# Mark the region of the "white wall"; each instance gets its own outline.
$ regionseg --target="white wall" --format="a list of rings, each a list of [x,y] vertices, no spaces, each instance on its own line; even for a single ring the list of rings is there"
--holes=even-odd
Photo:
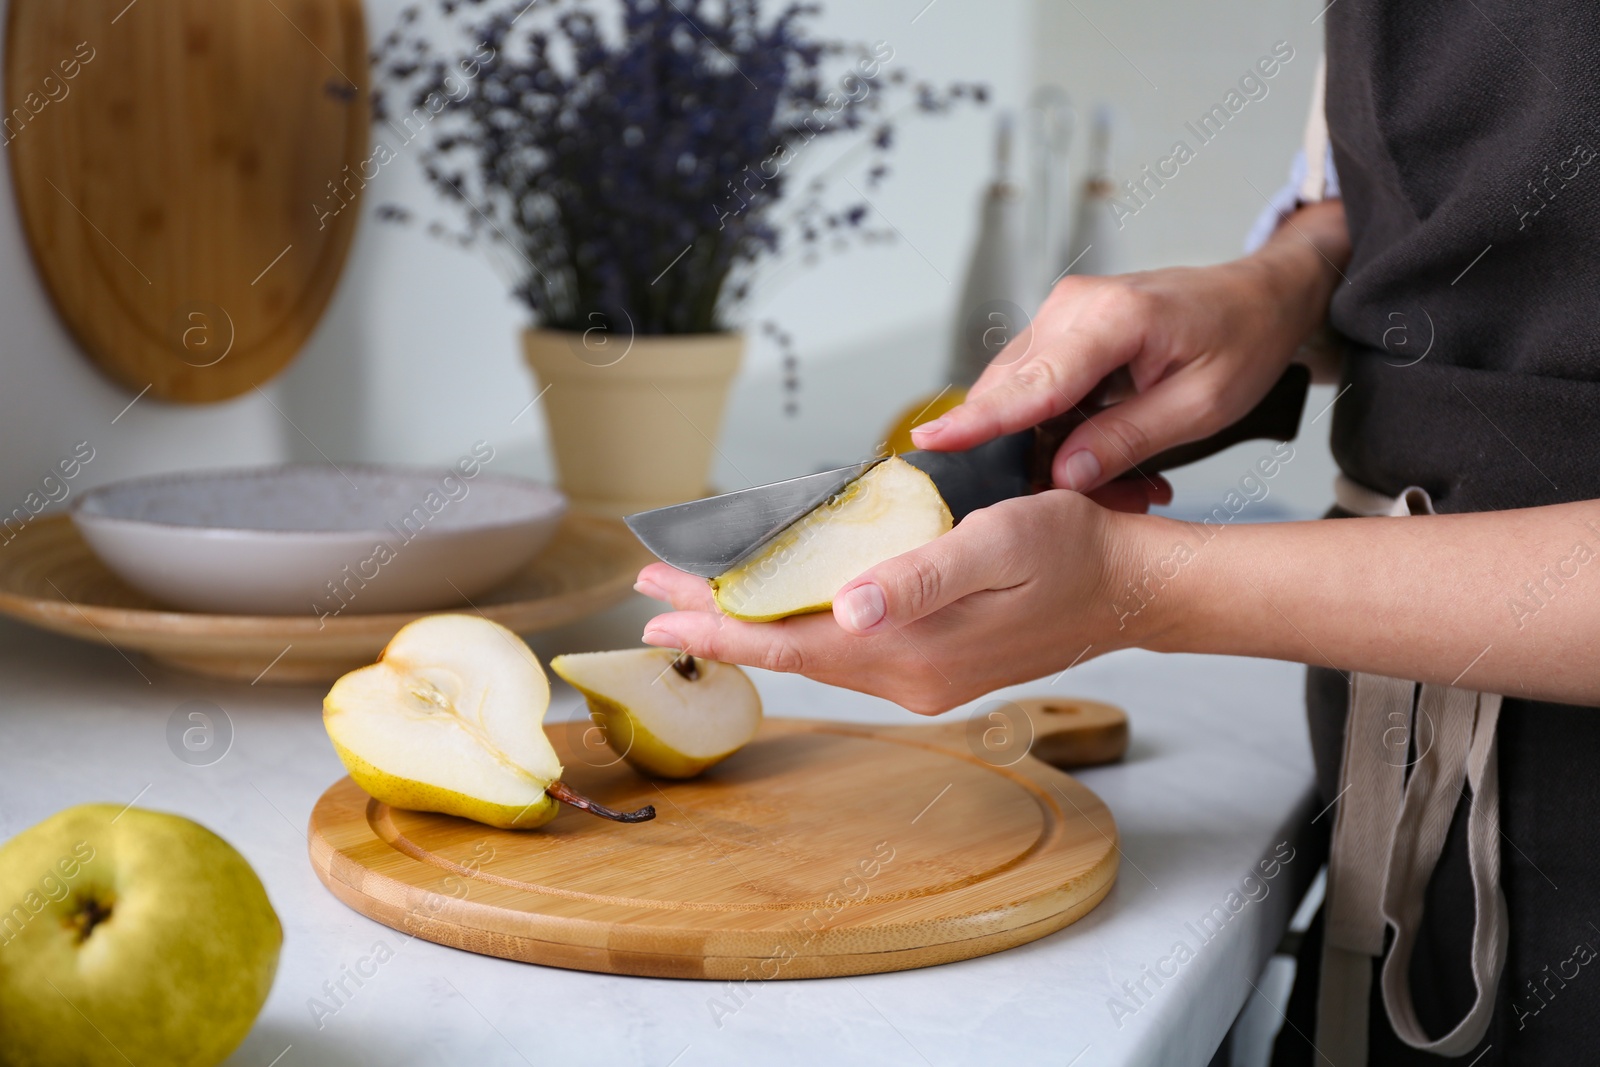
[[[1170,154],[1180,136],[1196,148],[1195,158],[1142,205],[1111,234],[1110,267],[1121,271],[1220,262],[1236,256],[1264,201],[1281,183],[1301,136],[1322,38],[1316,0],[1229,0],[1201,5],[1177,5],[1165,0],[1040,0],[1021,31],[1029,42],[1032,85],[1056,84],[1068,90],[1079,113],[1071,168],[1074,186],[1083,180],[1089,117],[1097,103],[1109,103],[1113,118],[1112,171],[1125,179]],[[897,248],[884,260],[858,256],[882,274],[826,269],[804,283],[820,292],[809,317],[802,302],[786,320],[804,322],[823,342],[804,351],[802,416],[794,420],[771,418],[782,392],[772,374],[749,374],[739,383],[727,433],[741,446],[737,463],[719,462],[718,484],[730,487],[848,461],[873,448],[890,419],[911,399],[937,387],[948,341],[954,292],[938,278],[935,268],[959,286],[976,219],[977,200],[988,173],[995,108],[981,119],[917,130],[919,201],[886,210],[915,248]],[[1309,400],[1294,458],[1241,520],[1315,516],[1327,507],[1334,468],[1326,443],[1331,417],[1318,417],[1334,390],[1319,386]],[[1247,443],[1173,475],[1178,494],[1170,513],[1194,517],[1210,512],[1266,449],[1262,443]],[[1282,40],[1295,55],[1211,142],[1202,146],[1185,128],[1237,86],[1238,78]],[[967,53],[989,79],[1014,61],[1005,50],[993,50],[965,19],[985,9],[973,0],[938,0],[917,25],[944,14],[965,36]],[[1013,85],[1009,69],[1000,81],[1000,107],[1022,108],[1032,90]],[[922,172],[923,158],[932,166],[961,167],[959,177]],[[1026,147],[1019,144],[1015,170],[1028,174]],[[902,306],[927,308],[910,317],[893,310]],[[865,284],[866,301],[850,288]]]
[[[1137,211],[1115,234],[1120,269],[1217,262],[1238,255],[1246,228],[1264,205],[1260,193],[1271,194],[1282,182],[1301,137],[1322,40],[1322,23],[1310,21],[1323,7],[1312,0],[1224,0],[1202,4],[1178,4],[1163,0],[1046,0],[1037,6],[1035,69],[1040,79],[1061,84],[1083,105],[1104,100],[1113,113],[1112,168],[1116,179],[1136,178],[1143,164],[1155,165],[1180,138],[1196,150],[1195,158],[1152,196],[1146,208],[1125,197]],[[1267,96],[1247,103],[1214,140],[1204,145],[1185,127],[1223,99],[1255,62],[1282,40],[1295,54],[1266,85]]]
[[[343,288],[323,328],[281,384],[286,411],[331,456],[416,463],[454,456],[479,437],[496,444],[501,468],[547,474],[538,410],[516,417],[534,393],[521,361],[518,335],[528,316],[504,295],[505,286],[483,257],[444,245],[415,230],[373,221],[371,210],[384,201],[427,207],[435,202],[405,150],[372,184]],[[891,179],[871,200],[905,240],[826,255],[816,268],[776,262],[766,273],[743,317],[749,324],[773,320],[792,334],[803,362],[850,349],[849,359],[872,337],[943,328],[952,291],[973,232],[975,200],[987,171],[993,106],[940,117],[911,116],[900,123]],[[820,35],[863,42],[888,41],[896,51],[892,64],[940,84],[955,80],[987,82],[1001,104],[1022,101],[1028,90],[1030,0],[940,0],[918,17],[925,0],[855,0],[831,4],[818,24]],[[755,437],[795,443],[794,470],[815,462],[803,443],[831,437],[837,411],[832,398],[808,387],[799,418],[785,419],[775,379],[778,355],[767,337],[752,329],[747,369],[736,400]],[[882,394],[887,412],[927,387],[943,358],[942,347],[912,354],[903,397]],[[833,165],[853,142],[843,135],[815,142],[802,157],[797,176]],[[371,33],[387,28],[402,0],[368,0]],[[878,407],[860,425],[865,448],[878,438]],[[300,458],[316,458],[304,440],[289,443]],[[743,483],[735,471],[719,471],[721,484]]]
[[[773,319],[794,335],[802,362],[801,415],[785,418],[771,341],[753,330],[748,368],[737,387],[729,443],[746,456],[742,474],[724,462],[716,480],[727,486],[795,473],[869,449],[897,409],[938,382],[956,288],[974,234],[978,199],[990,170],[993,124],[1000,108],[1021,108],[1037,80],[1064,84],[1085,113],[1095,100],[1111,101],[1117,121],[1113,167],[1123,177],[1167,154],[1174,138],[1279,39],[1297,50],[1264,99],[1251,103],[1118,233],[1114,260],[1128,268],[1231,257],[1260,202],[1248,183],[1270,192],[1298,138],[1320,41],[1311,0],[1236,0],[1196,6],[1142,0],[856,0],[831,4],[820,24],[824,35],[893,44],[894,64],[937,82],[978,79],[991,85],[993,106],[902,122],[889,183],[871,199],[902,240],[825,256],[818,267],[774,264],[744,317],[751,324]],[[452,458],[480,437],[496,444],[502,469],[548,473],[538,410],[519,415],[533,394],[516,338],[527,317],[483,259],[370,217],[373,207],[388,200],[427,206],[432,200],[404,153],[371,187],[347,270],[326,318],[292,369],[269,390],[298,431],[258,396],[207,408],[174,407],[143,399],[112,425],[130,396],[105,381],[76,351],[38,286],[11,201],[9,174],[0,180],[0,502],[8,511],[80,439],[98,450],[77,486],[148,471],[301,458],[428,462]],[[386,30],[403,0],[367,0],[371,30]],[[1198,486],[1225,483],[1236,458],[1184,476]],[[802,166],[826,169],[847,147],[818,141]],[[1305,503],[1325,496],[1325,470],[1306,480]]]
[[[1323,36],[1320,15],[1327,0],[1220,0],[1197,5],[1164,0],[1041,0],[1036,9],[1034,68],[1039,79],[1065,86],[1085,114],[1096,100],[1110,104],[1114,122],[1111,168],[1117,180],[1139,178],[1141,168],[1170,155],[1175,141],[1182,138],[1196,153],[1164,187],[1154,188],[1145,205],[1123,196],[1135,213],[1112,231],[1112,269],[1123,270],[1215,263],[1237,256],[1250,225],[1282,182],[1301,139]],[[1265,518],[1318,515],[1331,500],[1332,461],[1326,445],[1331,416],[1311,421],[1333,398],[1332,387],[1318,387],[1308,403],[1295,458],[1273,486],[1274,495],[1242,517]],[[1178,496],[1172,511],[1183,516],[1208,512],[1265,449],[1260,443],[1248,443],[1173,475]],[[1276,42],[1286,42],[1295,54],[1266,85],[1266,96],[1248,103],[1205,145],[1186,127],[1224,98],[1258,59],[1271,53]],[[1081,174],[1083,140],[1080,134],[1078,159]]]
[[[146,397],[111,425],[131,397],[107,381],[81,356],[51,309],[27,254],[6,175],[0,185],[0,455],[0,500],[8,510],[79,441],[88,439],[98,452],[75,487],[139,473],[294,458],[427,462],[453,457],[479,437],[494,442],[508,467],[543,473],[542,424],[536,409],[513,421],[533,394],[516,342],[527,317],[485,260],[371,218],[372,208],[386,200],[428,205],[432,197],[403,156],[373,184],[343,281],[325,319],[291,370],[269,390],[289,421],[258,396],[203,408],[163,405]],[[969,108],[949,117],[903,121],[893,163],[896,173],[873,201],[907,240],[830,255],[817,267],[772,270],[744,317],[753,323],[773,319],[794,335],[802,359],[908,327],[943,322],[950,286],[972,234],[972,203],[986,172],[990,113]],[[1001,102],[1015,102],[1027,91],[1029,0],[1001,0],[983,5],[941,0],[921,15],[922,0],[833,4],[818,27],[825,36],[892,43],[895,64],[935,81],[978,80],[991,84]],[[751,378],[769,378],[778,358],[766,338],[752,335]],[[781,394],[758,383],[742,402],[765,405],[758,421],[781,419]],[[368,0],[372,33],[388,28],[402,0]],[[847,148],[819,141],[802,166],[826,168]],[[922,388],[942,354],[930,353],[908,395]],[[818,429],[804,414],[781,428],[801,437]],[[825,413],[827,397],[808,395],[806,412]]]
[[[88,486],[136,474],[198,467],[271,462],[284,455],[282,419],[263,398],[253,395],[228,404],[200,407],[164,405],[147,396],[121,415],[135,395],[110,383],[82,356],[51,307],[32,264],[16,208],[9,166],[0,168],[0,514],[11,514],[81,441],[94,448],[94,457],[69,484],[75,493]],[[0,49],[7,20],[0,17]]]

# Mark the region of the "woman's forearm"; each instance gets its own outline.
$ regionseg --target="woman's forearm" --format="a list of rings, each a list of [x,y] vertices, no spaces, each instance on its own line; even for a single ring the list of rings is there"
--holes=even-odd
[[[1125,583],[1111,592],[1119,624],[1132,632],[1130,643],[1164,651],[1208,652],[1285,659],[1516,696],[1572,703],[1600,703],[1600,500],[1521,510],[1463,515],[1219,526],[1136,516],[1119,520],[1126,530]]]
[[[1054,458],[1057,489],[1000,502],[966,516],[950,533],[868,570],[836,591],[832,613],[750,624],[720,615],[704,581],[659,564],[642,571],[640,589],[678,609],[651,621],[645,642],[732,662],[798,673],[889,698],[918,712],[937,713],[1022,680],[1058,674],[1078,661],[1123,647],[1269,657],[1548,700],[1600,704],[1600,501],[1502,513],[1261,525],[1234,524],[1231,501],[1211,524],[1111,512],[1086,495],[1173,444],[1200,439],[1241,417],[1271,386],[1294,351],[1323,317],[1350,251],[1342,204],[1301,208],[1260,252],[1226,264],[1113,277],[1062,279],[1026,334],[1013,339],[958,408],[918,431],[921,447],[961,449],[1034,424],[1075,404],[1113,369],[1127,366],[1139,391],[1079,425]]]
[[[1255,288],[1266,307],[1258,310],[1292,319],[1290,334],[1303,340],[1324,321],[1334,288],[1343,280],[1343,270],[1351,256],[1351,245],[1342,201],[1337,199],[1302,206],[1285,218],[1265,245],[1237,263],[1259,273]]]
[[[1343,271],[1351,256],[1351,244],[1342,200],[1332,200],[1301,207],[1282,222],[1267,243],[1242,262],[1254,264],[1262,278],[1259,289],[1264,299],[1274,305],[1268,312],[1291,319],[1290,334],[1303,343],[1294,357],[1308,365],[1317,384],[1335,384],[1340,378],[1339,352],[1319,330],[1326,320],[1333,292],[1344,280]]]

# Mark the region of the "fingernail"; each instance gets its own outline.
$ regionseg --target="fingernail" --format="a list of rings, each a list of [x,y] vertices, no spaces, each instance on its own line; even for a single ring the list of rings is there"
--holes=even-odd
[[[933,436],[939,434],[949,426],[948,420],[943,417],[940,417],[913,428],[911,432],[914,436]]]
[[[1062,478],[1065,488],[1081,492],[1092,486],[1099,478],[1102,471],[1101,464],[1093,453],[1087,450],[1080,450],[1068,456],[1062,465]]]
[[[844,613],[850,624],[857,631],[864,632],[882,621],[886,613],[886,603],[882,589],[873,583],[856,587],[845,593],[841,601]]]
[[[664,590],[654,583],[646,580],[640,580],[634,584],[635,591],[649,598],[667,602],[669,598]]]
[[[658,646],[674,648],[683,648],[683,642],[675,635],[664,629],[653,627],[647,627],[643,634],[642,640],[647,644]]]

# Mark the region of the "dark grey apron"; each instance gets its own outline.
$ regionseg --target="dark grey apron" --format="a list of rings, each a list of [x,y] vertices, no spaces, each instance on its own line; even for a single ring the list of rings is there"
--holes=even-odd
[[[1347,477],[1386,496],[1421,486],[1441,513],[1458,513],[1600,499],[1600,2],[1589,0],[1340,0],[1327,9],[1327,119],[1355,254],[1332,303],[1331,323],[1345,341],[1345,371],[1332,429],[1334,455]],[[1498,734],[1500,876],[1510,934],[1487,1034],[1457,1061],[1477,1066],[1600,1062],[1600,711],[1508,697],[1500,707]],[[1475,1000],[1471,956],[1475,898],[1467,861],[1470,794],[1462,795],[1425,895],[1422,926],[1411,957],[1409,985],[1418,1020],[1430,1036],[1444,1035],[1464,1017]],[[1337,672],[1312,667],[1307,680],[1308,712],[1324,803],[1338,796],[1350,683]],[[1322,946],[1320,917],[1307,940],[1274,1065],[1328,1064],[1311,1046]],[[1600,595],[1600,562],[1561,585],[1531,571],[1535,589],[1507,589],[1505,625],[1540,626],[1539,597]],[[1376,1066],[1448,1062],[1400,1041],[1386,1015],[1375,965],[1368,1015],[1368,1061]],[[1575,529],[1574,537],[1600,552],[1600,536]]]

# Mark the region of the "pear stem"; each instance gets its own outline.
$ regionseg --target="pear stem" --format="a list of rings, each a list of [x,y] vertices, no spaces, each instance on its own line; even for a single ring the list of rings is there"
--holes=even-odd
[[[626,813],[607,807],[577,793],[562,781],[558,780],[550,783],[546,788],[546,793],[561,802],[603,818],[624,823],[635,823],[653,820],[657,814],[653,805],[647,805],[635,811]]]
[[[76,943],[81,944],[89,938],[95,928],[112,917],[113,909],[110,902],[91,897],[79,898],[76,909],[69,916],[66,924],[76,930]]]

